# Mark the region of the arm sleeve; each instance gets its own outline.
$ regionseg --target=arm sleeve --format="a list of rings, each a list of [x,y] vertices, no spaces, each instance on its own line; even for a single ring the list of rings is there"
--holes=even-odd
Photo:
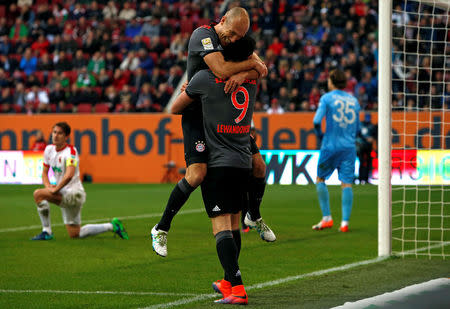
[[[76,167],[78,164],[79,159],[78,158],[78,154],[75,148],[73,148],[74,151],[64,159],[66,160],[65,165],[67,167],[72,166]]]
[[[207,27],[200,27],[195,30],[192,35],[189,41],[188,51],[191,52],[198,53],[202,58],[211,53],[221,51],[220,45],[216,35],[213,30]]]
[[[314,117],[314,119],[313,121],[314,125],[321,124],[321,122],[326,113],[326,103],[323,95],[320,99],[318,108]]]

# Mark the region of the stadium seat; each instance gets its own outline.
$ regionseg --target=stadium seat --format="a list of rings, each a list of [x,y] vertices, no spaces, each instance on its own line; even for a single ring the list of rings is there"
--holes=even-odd
[[[92,113],[92,105],[89,103],[82,103],[78,105],[77,110],[78,113]]]
[[[191,20],[187,19],[184,19],[180,21],[180,32],[183,33],[191,33],[193,30],[193,24]]]
[[[5,5],[0,5],[0,18],[6,17],[5,16],[6,12],[6,8]]]
[[[97,103],[99,104],[95,104],[94,108],[94,112],[97,113],[107,113],[109,112],[109,108],[107,104],[105,103]]]

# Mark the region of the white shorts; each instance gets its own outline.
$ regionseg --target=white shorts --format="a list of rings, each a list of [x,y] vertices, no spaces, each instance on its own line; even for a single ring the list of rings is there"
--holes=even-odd
[[[63,220],[66,225],[81,225],[81,210],[84,203],[86,199],[86,194],[84,190],[70,190],[70,189],[62,193],[62,201],[60,205],[62,213]]]

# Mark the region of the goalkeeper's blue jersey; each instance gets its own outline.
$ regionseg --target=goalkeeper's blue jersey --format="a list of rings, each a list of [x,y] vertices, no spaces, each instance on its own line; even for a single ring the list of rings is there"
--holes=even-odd
[[[353,96],[341,90],[334,90],[325,94],[320,98],[319,105],[314,118],[314,124],[320,124],[323,118],[326,117],[326,131],[322,140],[321,149],[342,149],[355,148],[355,139],[360,126],[359,114],[360,108],[358,100]]]

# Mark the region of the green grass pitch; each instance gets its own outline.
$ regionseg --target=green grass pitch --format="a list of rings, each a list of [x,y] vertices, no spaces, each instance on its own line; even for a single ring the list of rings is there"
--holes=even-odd
[[[161,258],[153,253],[149,236],[152,226],[158,222],[173,185],[113,185],[87,184],[87,200],[82,213],[83,223],[107,221],[115,216],[121,218],[131,238],[126,241],[107,233],[84,239],[72,240],[67,236],[58,207],[51,205],[51,216],[55,240],[37,243],[28,239],[40,232],[40,222],[31,194],[37,186],[24,186],[0,185],[0,255],[0,308],[166,308],[177,305],[177,308],[218,308],[222,306],[213,304],[214,296],[210,285],[214,280],[221,279],[223,275],[217,256],[209,219],[205,214],[199,189],[195,192],[174,220],[168,238],[168,258]],[[242,235],[242,249],[239,261],[244,283],[248,288],[249,308],[326,308],[391,291],[413,284],[450,275],[450,262],[441,258],[391,258],[384,261],[319,275],[319,271],[376,258],[377,254],[377,186],[354,186],[354,204],[349,233],[339,233],[341,188],[337,186],[329,186],[331,206],[336,227],[322,231],[312,231],[311,226],[319,221],[321,216],[314,186],[268,186],[262,204],[262,216],[278,236],[276,243],[266,243],[253,231]],[[282,282],[276,280],[299,276]],[[268,284],[258,288],[257,284]]]

